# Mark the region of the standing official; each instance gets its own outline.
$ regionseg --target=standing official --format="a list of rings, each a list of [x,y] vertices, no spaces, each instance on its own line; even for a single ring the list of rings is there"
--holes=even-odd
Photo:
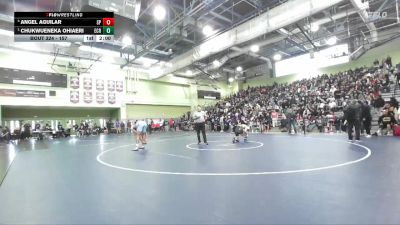
[[[200,131],[201,131],[203,138],[204,143],[207,145],[208,145],[206,137],[205,129],[206,113],[203,111],[202,111],[200,106],[198,106],[196,111],[194,112],[193,117],[194,123],[194,127],[197,133],[198,143],[199,145],[201,142],[200,135]]]
[[[353,141],[353,126],[355,130],[355,139],[356,141],[360,141],[361,122],[362,116],[362,108],[361,104],[357,101],[356,100],[352,100],[345,109],[344,111],[346,120],[348,125],[347,127],[348,131],[348,137],[349,141]]]

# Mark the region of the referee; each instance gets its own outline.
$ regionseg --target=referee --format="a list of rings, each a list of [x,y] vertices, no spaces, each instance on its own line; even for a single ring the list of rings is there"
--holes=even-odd
[[[203,140],[206,145],[208,145],[206,137],[205,128],[205,117],[206,113],[203,111],[202,111],[200,106],[198,106],[197,109],[197,111],[195,111],[193,116],[194,122],[194,127],[197,133],[198,143],[199,145],[201,142],[200,135],[200,131],[202,132]]]

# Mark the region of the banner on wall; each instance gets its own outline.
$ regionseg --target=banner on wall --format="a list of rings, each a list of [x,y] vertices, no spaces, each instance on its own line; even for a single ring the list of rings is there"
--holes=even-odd
[[[4,89],[0,89],[0,96],[5,97],[23,97],[40,98],[45,98],[45,91],[24,90],[22,90]]]
[[[98,79],[96,81],[96,90],[99,91],[103,91],[104,89],[104,80]]]
[[[74,103],[78,103],[79,101],[79,91],[73,90],[71,90],[70,93],[70,102]]]
[[[85,78],[87,77],[83,78],[83,88],[86,90],[91,90],[92,88],[92,78]]]
[[[116,89],[118,92],[122,92],[123,90],[123,81],[116,81]]]
[[[109,104],[115,104],[116,100],[116,96],[114,92],[109,92],[108,95],[108,100]]]
[[[90,91],[85,91],[84,94],[84,102],[87,103],[91,103],[92,101],[92,92]]]
[[[115,91],[115,81],[112,80],[108,80],[108,91]]]
[[[79,83],[79,77],[77,76],[72,76],[74,77],[70,77],[70,88],[77,89],[79,89],[80,84]]]
[[[100,104],[103,104],[104,102],[104,92],[97,92],[96,95],[96,102]]]

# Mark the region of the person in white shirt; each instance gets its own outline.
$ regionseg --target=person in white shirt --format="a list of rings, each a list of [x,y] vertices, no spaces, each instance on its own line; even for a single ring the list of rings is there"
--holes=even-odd
[[[137,121],[135,126],[136,130],[133,132],[136,133],[136,148],[132,151],[137,151],[140,149],[144,149],[144,145],[147,144],[146,138],[147,136],[147,123],[142,119]]]
[[[223,131],[224,129],[224,115],[221,115],[220,119],[219,120],[220,125],[221,129],[220,131],[221,133],[225,131]]]
[[[198,106],[196,111],[194,112],[193,117],[195,127],[196,133],[197,131],[198,144],[202,143],[201,142],[200,135],[200,131],[202,132],[203,140],[206,145],[208,145],[206,137],[205,129],[206,113],[203,111],[202,111],[200,106]]]

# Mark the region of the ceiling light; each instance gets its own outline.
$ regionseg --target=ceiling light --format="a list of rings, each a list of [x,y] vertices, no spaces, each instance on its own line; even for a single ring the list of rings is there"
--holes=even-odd
[[[157,67],[154,67],[150,68],[149,72],[152,74],[159,74],[163,72],[163,70],[159,67],[155,66]]]
[[[233,79],[235,78],[231,77],[227,80],[231,83],[235,80]]]
[[[157,21],[158,19],[159,21],[164,20],[164,19],[166,15],[166,11],[164,7],[160,5],[158,5],[154,8],[153,15]]]
[[[213,63],[214,67],[219,67],[221,64],[218,60],[214,60]]]
[[[337,43],[337,39],[336,36],[332,36],[334,37],[331,37],[325,42],[329,45],[335,45]]]
[[[278,61],[282,59],[282,55],[278,53],[274,55],[273,58],[275,61]]]
[[[213,34],[214,32],[213,28],[211,26],[207,25],[205,25],[202,30],[202,31],[205,36],[209,36]]]
[[[125,47],[131,45],[132,45],[132,40],[129,36],[125,35],[122,40],[122,42],[124,46]]]
[[[143,66],[146,68],[150,68],[152,64],[148,61],[144,61],[146,62],[143,62]]]
[[[315,23],[312,23],[310,26],[310,30],[313,32],[317,32],[319,29],[319,25]]]
[[[259,51],[260,49],[258,45],[252,45],[250,48],[251,51],[255,53]]]
[[[236,71],[241,72],[243,71],[243,68],[240,66],[239,65],[236,69]]]
[[[9,30],[1,29],[0,30],[0,35],[10,36],[10,37],[14,35],[14,32]]]
[[[191,70],[187,70],[186,73],[186,75],[190,76],[194,74],[193,73]]]
[[[24,49],[25,50],[41,51],[42,50],[39,45],[39,43],[35,42],[18,42],[14,44],[15,47]]]

